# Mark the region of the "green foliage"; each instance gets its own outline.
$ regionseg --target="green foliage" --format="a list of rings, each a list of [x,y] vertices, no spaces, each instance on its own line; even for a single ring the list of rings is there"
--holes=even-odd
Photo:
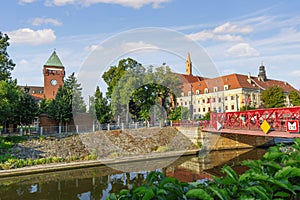
[[[240,109],[240,111],[253,110],[257,109],[253,106],[249,105],[246,106],[242,106]]]
[[[299,92],[295,91],[291,91],[289,95],[290,103],[294,106],[300,106],[300,96]]]
[[[94,96],[90,98],[91,104],[89,112],[92,114],[96,117],[100,124],[107,123],[110,121],[111,117],[111,113],[110,106],[107,99],[105,98],[100,90],[99,86],[97,86]]]
[[[82,113],[86,111],[86,107],[84,103],[83,98],[81,94],[82,87],[81,89],[79,84],[73,72],[67,79],[64,84],[64,85],[59,88],[57,93],[55,99],[51,101],[48,107],[48,111],[49,117],[57,121],[62,122],[68,122],[72,120],[73,118],[73,113]]]
[[[50,111],[47,109],[49,109],[49,105],[52,100],[48,99],[50,100],[45,100],[47,99],[43,98],[40,103],[39,108],[39,114],[46,114]]]
[[[185,120],[189,118],[189,109],[187,107],[179,106],[175,108],[171,113],[169,117],[170,120]]]
[[[263,101],[264,105],[268,108],[277,108],[284,107],[284,101],[285,97],[283,93],[283,89],[278,86],[273,86],[269,88],[262,92],[261,100]]]
[[[29,94],[23,91],[22,90],[20,97],[19,103],[18,105],[17,116],[20,121],[21,125],[22,124],[28,125],[32,123],[35,118],[37,118],[39,109],[38,105],[35,99]]]
[[[176,178],[168,177],[159,172],[152,172],[148,174],[146,181],[142,186],[128,190],[123,190],[118,194],[111,194],[108,199],[165,199],[203,199],[207,200],[218,199],[224,200],[239,199],[300,199],[300,138],[294,140],[296,141],[290,146],[279,145],[269,148],[269,151],[259,160],[248,160],[241,163],[250,169],[240,176],[229,166],[224,166],[222,169],[224,176],[220,177],[213,177],[213,181],[207,181],[203,184],[197,183],[191,183],[179,182]]]
[[[7,47],[10,45],[8,41],[9,41],[9,37],[5,34],[3,35],[1,31],[0,33],[0,81],[6,81],[10,79],[11,79],[11,71],[14,69],[15,65],[11,59],[10,59],[8,54],[7,51]]]
[[[207,112],[204,116],[203,120],[210,120],[210,112]]]

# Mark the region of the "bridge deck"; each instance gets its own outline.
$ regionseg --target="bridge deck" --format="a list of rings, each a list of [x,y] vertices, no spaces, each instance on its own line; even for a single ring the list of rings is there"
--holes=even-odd
[[[266,134],[261,130],[247,130],[229,129],[222,129],[219,131],[213,128],[203,128],[202,131],[209,132],[224,133],[228,133],[245,135],[262,136],[272,137],[279,138],[300,138],[300,134],[298,133],[292,133],[280,131],[271,131],[267,134]]]

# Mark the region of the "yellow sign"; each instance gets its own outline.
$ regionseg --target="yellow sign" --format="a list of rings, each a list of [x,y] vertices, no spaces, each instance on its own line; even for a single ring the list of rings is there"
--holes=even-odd
[[[270,126],[266,120],[264,120],[260,127],[263,131],[266,135],[267,134],[271,127]]]

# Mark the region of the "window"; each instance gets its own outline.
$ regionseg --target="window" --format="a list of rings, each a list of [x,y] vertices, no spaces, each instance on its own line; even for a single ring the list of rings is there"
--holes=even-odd
[[[233,105],[231,105],[231,110],[234,110],[235,108],[235,106]]]
[[[182,91],[181,96],[184,96],[184,93]]]
[[[229,86],[228,88],[228,85],[224,85],[224,91],[228,90]]]
[[[221,98],[220,99],[219,97],[218,102],[221,103]]]
[[[214,92],[217,92],[218,91],[218,87],[214,87]]]
[[[228,110],[228,106],[225,106],[225,110]]]
[[[199,90],[196,90],[196,94],[198,95],[199,94]]]
[[[210,112],[210,107],[208,107],[208,112]]]
[[[205,112],[205,108],[203,108],[203,112]]]
[[[177,106],[179,106],[179,103],[177,101]]]
[[[204,91],[205,94],[209,93],[209,92],[208,88],[205,88]]]
[[[212,102],[216,102],[216,98],[214,98],[213,97]]]
[[[196,112],[196,109],[194,109],[194,112]]]
[[[225,96],[225,101],[227,101],[227,96]]]
[[[204,100],[203,98],[202,103],[205,103],[205,99]]]
[[[185,102],[185,105],[187,105],[187,102]]]
[[[201,112],[201,110],[202,109],[198,108],[198,112]]]
[[[234,96],[231,96],[231,100],[234,100]]]

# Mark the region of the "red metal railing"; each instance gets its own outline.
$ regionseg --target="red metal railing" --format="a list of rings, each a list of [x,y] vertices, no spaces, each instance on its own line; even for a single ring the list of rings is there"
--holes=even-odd
[[[231,129],[249,129],[253,130],[260,129],[260,124],[265,120],[267,121],[273,130],[277,130],[284,131],[286,130],[286,120],[300,120],[300,106],[296,106],[298,107],[281,108],[261,109],[235,112],[217,113],[211,113],[211,124],[218,122],[223,125],[224,128]]]

